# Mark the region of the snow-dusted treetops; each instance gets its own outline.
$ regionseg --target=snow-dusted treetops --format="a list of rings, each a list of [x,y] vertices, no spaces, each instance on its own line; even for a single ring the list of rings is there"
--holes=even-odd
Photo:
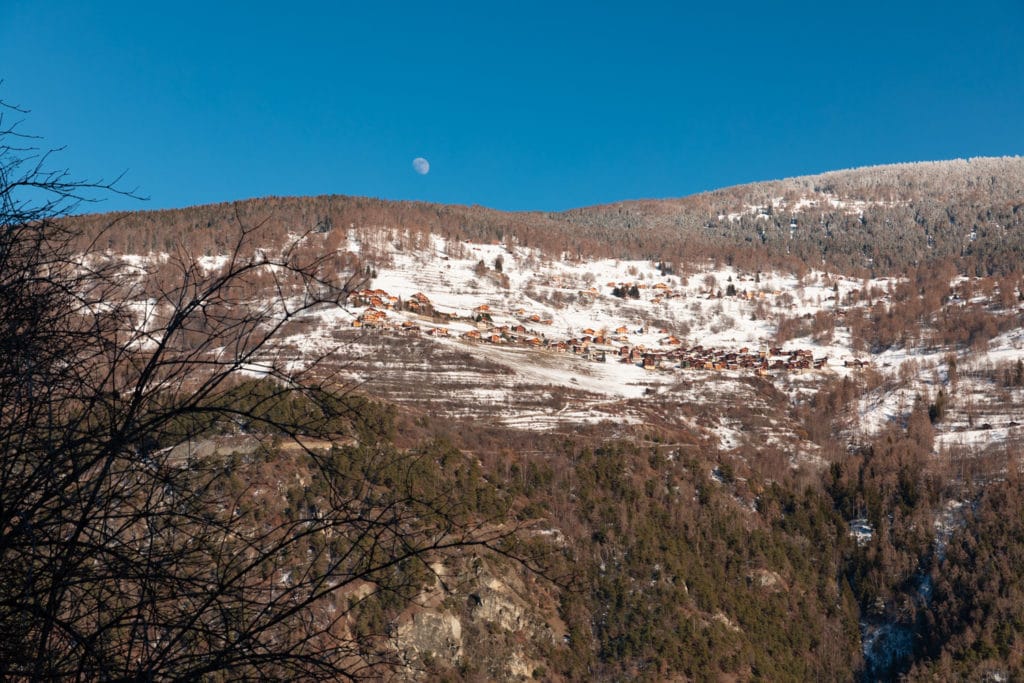
[[[678,199],[629,201],[559,213],[498,211],[476,206],[452,206],[335,195],[297,198],[272,197],[182,209],[127,214],[109,228],[110,215],[75,218],[92,233],[106,227],[101,245],[119,253],[162,252],[181,245],[195,253],[215,254],[226,248],[229,232],[222,228],[238,223],[258,224],[281,237],[310,230],[332,233],[339,242],[346,238],[338,228],[372,231],[384,229],[486,243],[499,242],[540,249],[548,255],[575,259],[612,258],[656,260],[672,265],[711,257],[741,267],[770,266],[798,272],[809,267],[858,276],[899,274],[914,266],[948,260],[963,275],[999,275],[1016,270],[1024,255],[1024,157],[1005,157],[881,166],[738,186]]]

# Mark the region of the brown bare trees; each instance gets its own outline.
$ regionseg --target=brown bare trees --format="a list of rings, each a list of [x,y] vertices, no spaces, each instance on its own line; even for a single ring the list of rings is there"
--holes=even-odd
[[[117,191],[116,184],[79,182],[62,171],[47,171],[48,155],[0,118],[0,677],[17,679],[194,680],[202,678],[358,678],[397,664],[385,628],[372,615],[410,600],[433,578],[430,563],[458,548],[485,547],[508,553],[514,531],[501,523],[502,501],[470,505],[441,477],[435,452],[401,452],[377,437],[378,409],[348,394],[323,363],[296,361],[273,343],[292,321],[320,307],[342,305],[360,270],[336,254],[313,256],[295,247],[302,238],[273,253],[261,250],[260,227],[236,220],[234,241],[215,262],[205,262],[182,250],[161,266],[160,285],[149,279],[151,263],[128,264],[80,246],[81,235],[60,219],[100,190]],[[303,485],[297,488],[269,468],[284,468]],[[281,458],[280,441],[292,442],[292,457]],[[215,437],[236,434],[229,448]]]

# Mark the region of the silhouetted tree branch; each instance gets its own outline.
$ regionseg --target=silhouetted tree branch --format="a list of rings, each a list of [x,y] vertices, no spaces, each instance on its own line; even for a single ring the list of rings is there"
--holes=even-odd
[[[320,308],[341,306],[362,280],[357,262],[332,253],[311,256],[299,236],[277,251],[260,242],[260,225],[250,226],[236,215],[236,241],[216,263],[183,252],[136,265],[79,244],[80,235],[61,219],[101,191],[121,192],[117,182],[84,182],[47,167],[53,158],[1,117],[21,112],[8,106],[0,112],[0,676],[22,679],[193,680],[204,678],[358,678],[379,675],[399,664],[386,624],[371,616],[377,611],[409,603],[436,579],[430,562],[464,549],[486,549],[523,560],[499,497],[484,503],[446,481],[437,452],[401,452],[360,424],[383,409],[354,395],[322,358],[297,357],[277,342],[292,323]],[[296,446],[285,458],[279,445],[283,438]]]

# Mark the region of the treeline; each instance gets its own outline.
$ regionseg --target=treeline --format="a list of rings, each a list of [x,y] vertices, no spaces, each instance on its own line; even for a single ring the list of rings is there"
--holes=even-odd
[[[960,273],[974,275],[1016,272],[1024,249],[1024,231],[1020,230],[1024,216],[1024,158],[1009,157],[881,166],[732,187],[676,200],[625,202],[570,211],[559,216],[585,229],[597,224],[657,242],[660,234],[685,235],[689,246],[703,256],[709,243],[720,246],[719,257],[742,265],[764,263],[788,268],[825,266],[848,274],[893,275],[923,263],[952,259]],[[664,257],[673,259],[679,252],[668,251]]]
[[[291,236],[312,232],[325,235],[324,248],[344,248],[351,229],[366,244],[400,243],[411,250],[424,245],[427,234],[441,236],[453,242],[465,240],[539,248],[550,255],[576,259],[619,258],[659,261],[670,267],[710,258],[749,269],[775,267],[797,272],[813,267],[862,276],[900,274],[919,266],[948,261],[961,274],[976,276],[1018,274],[1024,253],[1024,159],[1006,158],[876,167],[737,187],[675,200],[625,202],[558,213],[496,211],[477,206],[459,206],[336,195],[294,198],[274,197],[164,211],[82,216],[73,219],[101,248],[123,253],[173,252],[182,247],[197,255],[225,253],[239,225],[260,227],[282,244]]]
[[[865,287],[849,293],[844,303],[849,304],[863,303],[864,307],[850,308],[845,312],[845,323],[850,329],[854,349],[877,352],[893,347],[939,349],[984,350],[992,338],[1020,326],[1024,321],[1018,307],[1024,296],[1024,281],[1018,273],[999,277],[969,278],[950,284],[957,273],[951,260],[946,260],[908,270],[905,279],[890,281],[887,289]]]

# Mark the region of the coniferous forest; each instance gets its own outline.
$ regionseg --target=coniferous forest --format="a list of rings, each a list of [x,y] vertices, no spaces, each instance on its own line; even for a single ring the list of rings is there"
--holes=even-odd
[[[524,213],[342,196],[261,199],[156,212],[86,213],[92,193],[122,190],[39,169],[8,130],[0,145],[0,568],[0,674],[13,680],[409,679],[414,680],[1013,680],[1024,677],[1024,517],[1018,425],[1024,370],[998,341],[1021,328],[1024,272],[1024,161],[1016,157],[887,166],[747,185],[680,199],[627,202],[560,213]],[[401,254],[430,255],[443,239],[445,263],[470,262],[474,286],[504,293],[523,254],[585,271],[601,259],[646,262],[662,281],[692,277],[706,302],[736,299],[764,278],[785,276],[835,294],[811,316],[752,307],[750,318],[773,316],[776,343],[827,343],[840,334],[865,361],[863,370],[812,374],[806,385],[736,372],[677,375],[610,408],[642,419],[581,420],[568,428],[531,430],[442,400],[460,376],[482,377],[478,391],[510,373],[503,360],[455,344],[430,346],[413,333],[332,331],[338,347],[313,357],[293,340],[308,335],[321,310],[352,309],[354,298],[381,298],[374,279]],[[587,397],[539,380],[495,405],[530,400],[554,414]],[[894,409],[894,418],[868,430],[872,405],[920,375],[928,385]],[[569,299],[549,286],[535,300],[559,312],[603,294],[592,272]],[[641,306],[653,287],[639,278],[605,287],[609,306]],[[1008,407],[1008,424],[983,427],[973,388],[981,387]],[[999,441],[950,444],[962,419],[964,431],[1002,431]],[[497,312],[483,307],[464,326],[487,330]],[[728,441],[711,428],[726,423],[738,434],[774,434]],[[416,362],[430,362],[436,385],[415,379]],[[714,267],[731,269],[728,284],[702,272]],[[476,244],[506,250],[496,258],[475,255]],[[917,352],[941,357],[941,363],[918,367]],[[897,368],[882,364],[897,350],[909,359]],[[387,310],[412,313],[406,296]],[[796,308],[777,292],[778,310]]]

